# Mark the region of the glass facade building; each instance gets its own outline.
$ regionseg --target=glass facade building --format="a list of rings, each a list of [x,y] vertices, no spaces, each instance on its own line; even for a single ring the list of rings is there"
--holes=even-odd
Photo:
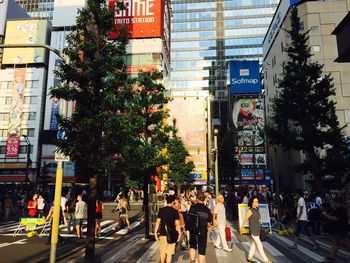
[[[15,0],[32,18],[45,19],[46,19],[52,22],[53,16],[54,4],[54,0]]]
[[[226,84],[227,86],[227,62],[236,59],[258,59],[262,62],[262,42],[278,4],[279,0],[172,0],[171,63],[172,72],[171,77],[171,89],[175,91],[178,90],[210,90],[218,98],[227,99]]]

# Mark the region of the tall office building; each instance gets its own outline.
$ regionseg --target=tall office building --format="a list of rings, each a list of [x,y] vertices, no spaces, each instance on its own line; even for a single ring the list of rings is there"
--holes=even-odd
[[[227,99],[227,61],[237,59],[262,59],[262,42],[278,3],[278,0],[218,0],[214,1],[210,0],[172,0],[172,24],[171,45],[172,49],[171,58],[172,75],[171,78],[172,90],[209,90],[214,94],[217,99]]]
[[[42,19],[46,19],[50,21],[52,21],[53,17],[54,4],[54,0],[16,0],[17,3],[33,18]]]

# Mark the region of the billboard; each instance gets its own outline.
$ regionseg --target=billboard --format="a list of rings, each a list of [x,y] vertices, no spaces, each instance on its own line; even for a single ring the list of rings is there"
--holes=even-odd
[[[5,156],[8,157],[17,157],[19,153],[19,146],[20,140],[18,136],[9,136],[6,143],[6,149]]]
[[[259,60],[248,61],[244,60],[245,61],[234,60],[236,61],[230,61],[230,95],[241,94],[261,94],[261,84],[259,68]]]
[[[255,168],[256,180],[264,180],[265,169],[267,164],[265,148],[265,125],[264,106],[264,102],[262,98],[245,98],[243,99],[237,99],[234,103],[232,117],[236,132],[235,151],[234,158],[238,164],[239,168],[239,173],[236,180],[240,177],[241,180],[254,180],[254,170]]]
[[[178,134],[184,142],[185,146],[191,155],[189,159],[194,161],[195,167],[192,173],[194,181],[207,181],[207,153],[206,130],[206,97],[188,97],[174,97],[167,105],[167,109],[169,110],[170,118],[168,118],[168,123],[172,125],[172,120],[176,118],[176,123],[178,130]]]
[[[7,18],[8,4],[8,0],[4,0],[6,1],[0,1],[0,36],[2,36],[4,35],[6,19]]]
[[[116,0],[109,0],[109,6],[110,10],[115,10],[115,15],[114,16],[115,20],[116,30],[110,34],[110,39],[118,39],[118,33],[121,27],[126,27],[129,32],[129,38],[148,38],[161,37],[163,32],[163,28],[164,24],[163,17],[165,5],[165,0],[122,0],[126,8],[125,10],[116,10],[116,2],[121,2]]]
[[[47,33],[49,25],[49,22],[45,20],[17,20],[12,21],[7,22],[5,37],[5,44],[47,44]],[[40,63],[45,63],[47,51],[43,48],[5,48],[3,54],[3,64],[17,64]]]

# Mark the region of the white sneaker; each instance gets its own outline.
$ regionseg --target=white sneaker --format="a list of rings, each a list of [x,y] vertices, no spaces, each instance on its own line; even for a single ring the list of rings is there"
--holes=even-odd
[[[224,248],[221,247],[213,246],[217,249],[222,250]]]
[[[224,251],[228,252],[232,252],[233,251],[232,248],[226,248],[228,249],[224,249]]]

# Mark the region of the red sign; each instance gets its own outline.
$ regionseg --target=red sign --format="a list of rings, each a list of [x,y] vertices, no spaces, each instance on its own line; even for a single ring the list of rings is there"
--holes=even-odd
[[[12,136],[8,137],[6,145],[6,151],[5,156],[8,157],[17,157],[19,152],[19,144],[20,140],[19,137],[15,136]]]
[[[110,10],[116,10],[114,17],[115,19],[116,31],[110,34],[110,39],[117,39],[119,30],[121,26],[126,26],[129,32],[129,38],[148,38],[161,37],[162,35],[164,23],[163,18],[164,11],[165,5],[165,0],[109,0],[109,6]],[[117,2],[123,2],[126,8],[125,10],[118,10],[115,4]]]

